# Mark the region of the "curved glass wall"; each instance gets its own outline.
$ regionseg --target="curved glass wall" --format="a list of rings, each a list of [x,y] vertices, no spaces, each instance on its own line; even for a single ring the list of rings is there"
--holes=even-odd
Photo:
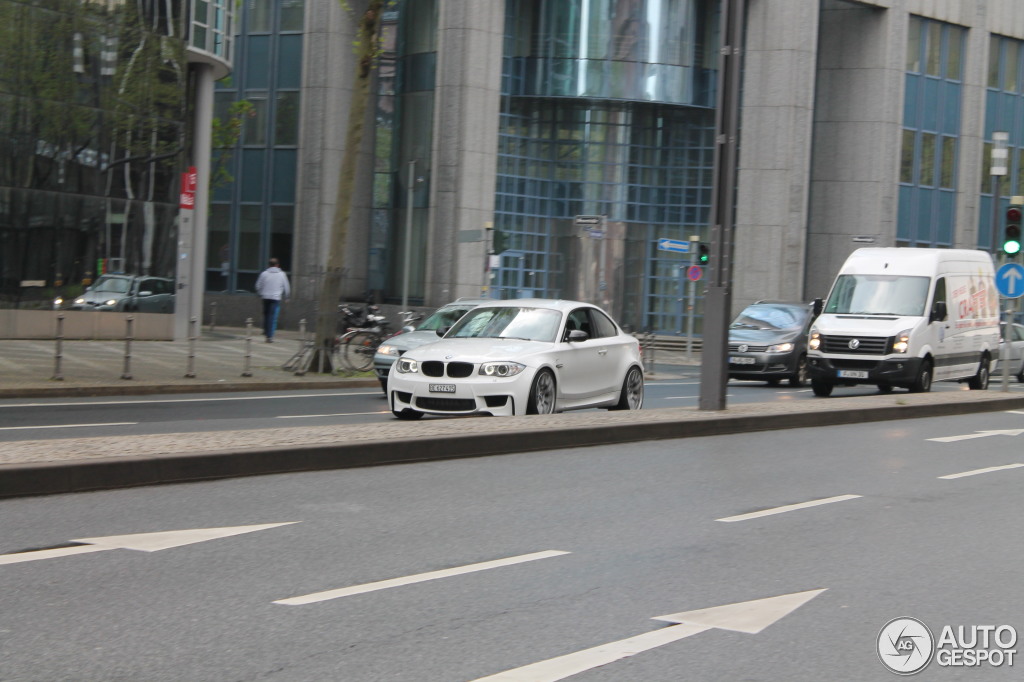
[[[187,72],[180,1],[150,0],[99,3],[80,0],[52,0],[46,3],[0,0],[0,304],[12,306],[42,305],[58,294],[69,300],[104,270],[175,277],[179,178],[185,159]]]
[[[507,91],[511,96],[579,97],[707,106],[714,106],[713,77],[717,55],[708,48],[717,32],[711,20],[716,14],[709,11],[710,3],[700,0],[509,0],[509,15],[513,18],[506,64]]]
[[[615,262],[598,283],[601,291],[615,287],[616,312],[623,324],[669,334],[682,334],[686,327],[682,292],[685,280],[681,256],[657,250],[658,239],[706,238],[713,175],[714,91],[718,2],[706,0],[507,0],[505,53],[494,227],[504,248],[490,284],[492,295],[500,298],[576,296],[587,250],[596,246],[579,236],[575,216],[604,216],[608,249],[615,249]],[[702,332],[699,317],[694,332]]]

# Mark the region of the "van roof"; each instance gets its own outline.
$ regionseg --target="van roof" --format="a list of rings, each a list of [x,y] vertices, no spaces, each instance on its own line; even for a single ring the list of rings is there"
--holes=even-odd
[[[987,269],[992,267],[992,257],[988,252],[977,250],[895,247],[897,248],[859,248],[851,254],[842,268],[842,273],[885,274],[893,271],[893,264],[899,264],[898,270],[902,272],[920,270],[922,274],[933,272],[939,263],[961,263],[972,268],[981,266]]]

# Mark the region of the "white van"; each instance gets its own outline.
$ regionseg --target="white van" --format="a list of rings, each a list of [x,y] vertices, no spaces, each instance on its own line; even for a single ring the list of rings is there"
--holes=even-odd
[[[809,332],[808,367],[814,394],[828,397],[836,385],[875,384],[882,393],[901,386],[915,392],[929,392],[933,380],[966,380],[972,390],[988,388],[990,364],[999,356],[999,302],[991,256],[983,251],[915,248],[863,248],[851,254],[839,272],[823,310]]]

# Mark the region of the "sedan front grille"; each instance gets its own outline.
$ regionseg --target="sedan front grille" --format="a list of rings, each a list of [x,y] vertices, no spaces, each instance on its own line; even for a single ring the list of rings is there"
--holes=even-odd
[[[426,361],[421,364],[421,370],[424,375],[431,377],[442,377],[446,375],[452,378],[465,378],[471,376],[474,366],[472,363],[458,362],[444,363],[440,361]]]
[[[768,345],[759,345],[736,343],[730,342],[727,349],[731,352],[751,352],[753,353],[766,352]],[[745,350],[740,351],[740,346],[745,346]]]

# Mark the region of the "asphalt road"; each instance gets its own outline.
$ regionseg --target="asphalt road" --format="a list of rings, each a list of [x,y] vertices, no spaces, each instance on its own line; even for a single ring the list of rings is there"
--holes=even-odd
[[[382,392],[374,388],[353,388],[239,393],[80,398],[12,399],[0,400],[0,442],[78,437],[210,432],[215,431],[261,429],[274,425],[287,426],[380,423],[394,420]],[[700,395],[699,374],[696,368],[688,375],[678,379],[646,382],[645,409],[696,406]],[[732,381],[727,388],[727,401],[731,404],[759,402],[818,400],[808,387],[770,386],[762,382]],[[857,395],[872,395],[878,392],[872,387],[837,388],[834,399]],[[963,390],[961,383],[940,383],[934,385],[935,392]],[[1014,393],[1024,392],[1024,385],[1013,382],[1010,387]]]
[[[895,680],[875,652],[878,632],[891,618],[919,617],[938,634],[943,626],[1002,625],[1024,629],[1024,597],[1019,578],[1024,552],[1019,536],[1024,476],[1024,414],[998,413],[720,436],[448,461],[0,501],[0,582],[0,678],[7,682],[73,680],[469,681],[570,655],[580,672],[571,678],[591,682],[707,680]],[[657,616],[796,594],[760,632],[737,632],[735,616],[687,616],[685,621],[716,621],[709,629],[651,620]],[[124,550],[138,539],[100,540],[111,535],[288,523],[155,551]],[[916,680],[1019,680],[1021,661],[1013,667],[949,668],[933,663]],[[637,654],[601,665],[594,647],[622,643]],[[537,682],[557,678],[535,668],[515,679]],[[327,592],[407,577],[354,594]],[[47,550],[90,538],[76,549],[64,557]]]

